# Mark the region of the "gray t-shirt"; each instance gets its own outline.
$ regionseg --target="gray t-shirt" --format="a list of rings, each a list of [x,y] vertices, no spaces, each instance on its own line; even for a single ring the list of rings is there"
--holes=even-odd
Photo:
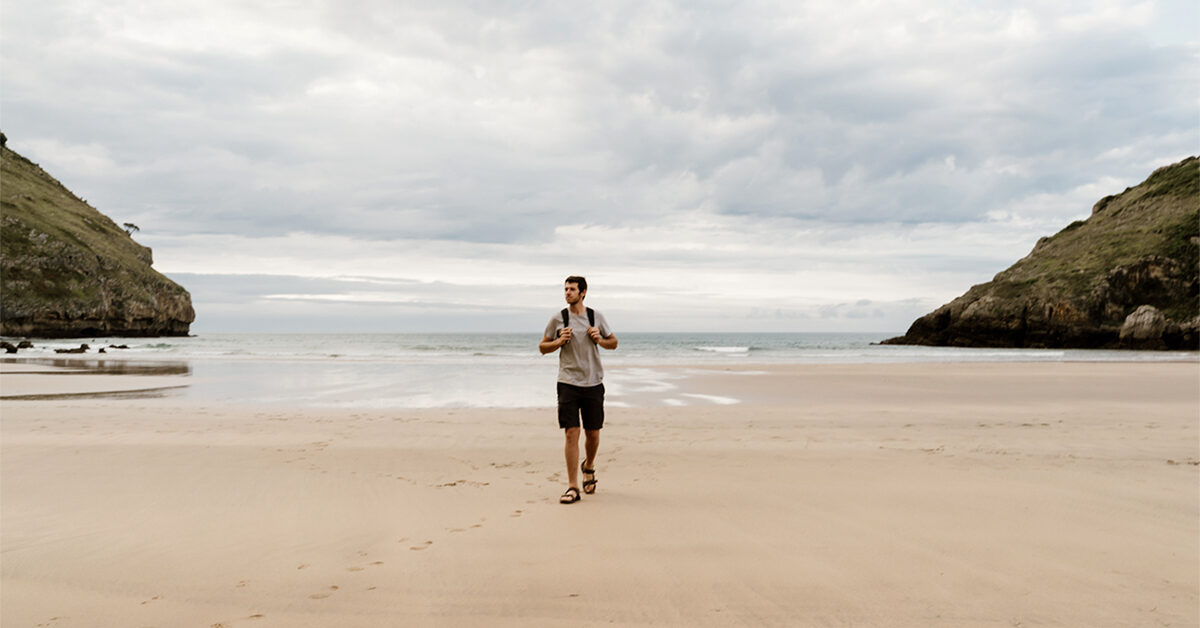
[[[571,341],[559,349],[559,368],[558,381],[576,386],[587,387],[600,385],[603,380],[603,370],[599,354],[599,346],[587,335],[588,319],[586,312],[582,315],[569,314],[573,336]],[[550,318],[544,333],[544,339],[552,340],[558,337],[558,331],[563,328],[561,309]],[[613,334],[605,318],[599,311],[595,311],[595,325],[599,330],[602,337],[607,338]]]

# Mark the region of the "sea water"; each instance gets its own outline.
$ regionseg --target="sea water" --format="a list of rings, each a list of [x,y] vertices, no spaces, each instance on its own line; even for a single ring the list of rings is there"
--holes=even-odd
[[[190,385],[171,394],[216,401],[343,407],[552,407],[558,356],[538,353],[539,334],[249,334],[215,333],[175,338],[100,338],[65,340],[33,340],[35,348],[22,350],[15,359],[53,364],[64,357],[54,351],[89,343],[89,353],[71,356],[70,365],[103,370],[121,369],[125,372],[170,372],[187,375]],[[1165,352],[959,348],[880,345],[876,343],[899,333],[744,333],[622,333],[617,351],[602,351],[609,404],[620,406],[630,397],[659,393],[668,405],[738,403],[737,399],[705,394],[676,394],[689,367],[744,365],[945,362],[1158,361],[1199,360],[1197,352]]]

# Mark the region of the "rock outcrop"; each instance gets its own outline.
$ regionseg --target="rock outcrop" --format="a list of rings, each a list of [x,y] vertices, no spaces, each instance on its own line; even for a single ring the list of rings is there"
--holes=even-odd
[[[988,282],[972,287],[967,293],[915,321],[904,336],[887,340],[883,343],[974,347],[1200,349],[1200,159],[1192,157],[1155,171],[1146,181],[1117,195],[1099,200],[1088,219],[1070,224],[1054,236],[1040,239],[1030,254]]]
[[[153,269],[151,250],[133,241],[129,234],[33,163],[8,148],[0,149],[0,335],[25,337],[186,336],[195,314],[187,291]]]

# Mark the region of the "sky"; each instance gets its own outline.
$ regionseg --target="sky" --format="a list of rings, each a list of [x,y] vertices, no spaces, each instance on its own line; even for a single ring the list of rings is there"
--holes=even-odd
[[[939,0],[748,2],[258,1],[0,0],[0,124],[10,148],[30,158],[114,221],[139,225],[136,240],[154,249],[155,268],[190,290],[197,316],[192,332],[538,332],[562,305],[562,280],[573,273],[589,278],[588,304],[604,311],[615,331],[903,332],[913,320],[988,279],[1028,253],[1038,239],[1089,215],[1093,204],[1200,150],[1200,9],[1195,1],[1016,2]]]

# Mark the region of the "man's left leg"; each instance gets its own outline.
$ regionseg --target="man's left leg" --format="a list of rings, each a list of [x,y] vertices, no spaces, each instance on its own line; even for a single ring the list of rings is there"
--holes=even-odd
[[[600,439],[600,430],[585,430],[585,459],[582,465],[588,469],[595,469],[595,461]]]
[[[595,478],[595,463],[600,437],[600,430],[595,430],[585,429],[585,458],[580,467],[583,477],[582,487],[585,494],[595,494],[597,482]]]
[[[604,409],[603,404],[605,391],[602,384],[590,389],[587,400],[581,404],[581,417],[585,435],[585,458],[581,466],[583,477],[582,488],[587,495],[595,492],[597,483],[595,476],[595,463],[600,440],[600,432],[604,422]]]

